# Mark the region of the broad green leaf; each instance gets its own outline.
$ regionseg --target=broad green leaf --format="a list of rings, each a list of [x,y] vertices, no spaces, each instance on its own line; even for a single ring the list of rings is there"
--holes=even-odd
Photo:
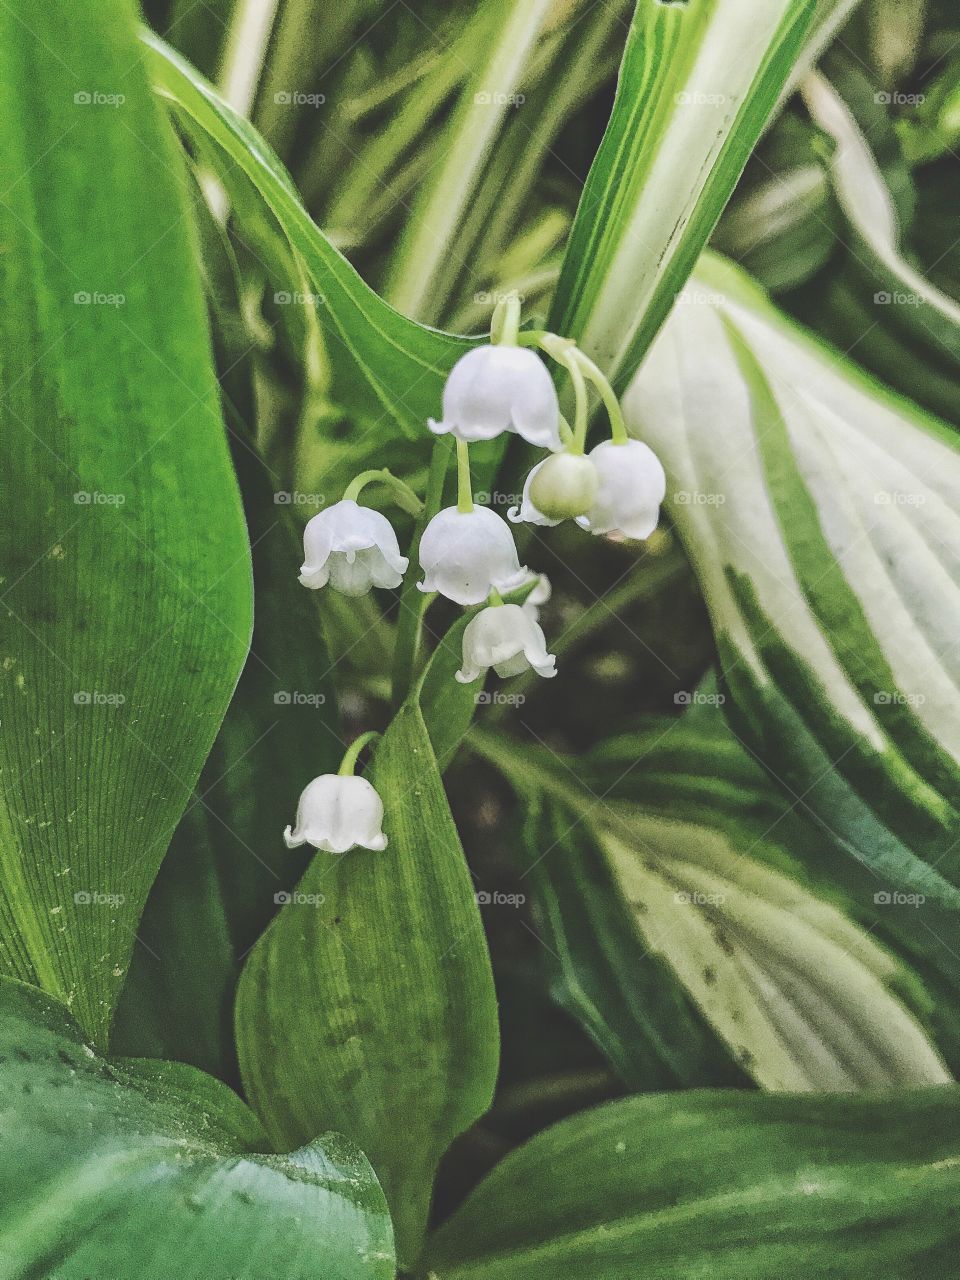
[[[783,1277],[820,1276],[849,1280],[892,1275],[907,1280],[952,1273],[956,1255],[954,1207],[960,1188],[960,1095],[954,1086],[893,1094],[812,1098],[706,1091],[625,1099],[573,1116],[542,1133],[502,1161],[435,1236],[427,1256],[433,1280],[533,1280],[562,1275],[565,1280],[703,1280],[779,1280]]]
[[[271,1154],[264,1132],[247,1106],[226,1086],[191,1067],[162,1062],[98,1057],[64,1008],[44,993],[13,980],[0,980],[0,1210],[0,1270],[5,1277],[71,1280],[105,1275],[114,1280],[310,1280],[389,1280],[394,1274],[391,1226],[383,1195],[363,1153],[337,1134],[329,1133],[286,1155]]]
[[[245,440],[238,439],[234,453],[250,531],[256,592],[256,616],[250,653],[230,708],[153,889],[138,932],[144,946],[137,948],[111,1038],[111,1050],[134,1056],[160,1056],[188,1062],[232,1081],[236,1073],[232,1026],[233,997],[241,961],[278,910],[277,895],[293,890],[309,861],[308,853],[285,848],[281,833],[294,816],[300,792],[308,777],[337,769],[343,751],[330,663],[320,626],[318,594],[304,589],[296,579],[303,546],[295,535],[289,506],[276,501],[268,474]]]
[[[419,1253],[437,1164],[451,1141],[488,1109],[499,1065],[497,1013],[489,960],[473,888],[421,714],[410,702],[397,715],[377,749],[368,774],[384,801],[388,846],[383,853],[318,854],[287,904],[250,955],[241,977],[237,1003],[238,1052],[246,1092],[277,1145],[297,1145],[334,1124],[367,1152],[392,1208],[401,1262],[410,1268]]]
[[[801,49],[814,6],[809,0],[770,0],[761,7],[747,0],[705,0],[668,4],[655,0],[638,0],[621,69],[613,112],[583,192],[551,312],[550,328],[575,338],[623,391],[693,266],[736,183]]]
[[[426,439],[426,419],[437,414],[443,384],[451,366],[471,345],[470,341],[420,325],[404,317],[380,298],[312,222],[282,165],[259,134],[218,96],[199,74],[156,36],[144,31],[142,37],[158,92],[176,106],[179,118],[190,133],[214,146],[221,162],[219,172],[228,190],[236,183],[236,171],[249,180],[279,224],[293,252],[300,258],[320,313],[349,352],[383,406],[411,438]]]
[[[725,753],[716,738],[706,753],[699,744],[711,734],[707,725],[688,731],[677,719],[630,743],[628,762],[576,764],[544,750],[520,752],[483,736],[481,748],[512,778],[549,795],[544,816],[528,833],[530,864],[522,877],[533,889],[543,938],[558,962],[557,992],[632,1087],[736,1081],[731,1062],[767,1090],[830,1090],[944,1083],[952,1078],[908,1003],[930,1014],[930,1000],[903,962],[882,947],[839,907],[808,884],[789,847],[776,843],[790,802],[782,799],[757,832],[743,821],[750,795],[737,784],[745,771],[733,741]],[[751,785],[769,804],[774,792],[761,776]],[[693,780],[709,775],[714,784],[699,795]],[[628,805],[619,797],[632,774]],[[662,778],[648,791],[647,773]]]
[[[905,889],[954,906],[960,901],[960,822],[956,805],[960,775],[960,717],[956,633],[960,610],[960,460],[954,435],[908,402],[898,399],[779,314],[739,272],[708,257],[685,293],[625,400],[629,422],[660,452],[669,475],[668,504],[697,570],[714,626],[735,729],[799,809],[815,819],[835,845],[875,870],[878,890]]]
[[[128,966],[135,929],[152,881],[220,723],[248,647],[251,619],[249,548],[220,412],[178,150],[147,83],[131,10],[125,0],[79,0],[67,10],[31,5],[28,22],[10,6],[0,13],[0,131],[2,138],[0,290],[4,301],[0,347],[5,495],[2,614],[3,731],[0,754],[5,799],[0,809],[0,968],[51,991],[70,1006],[90,1036],[102,1043]]]

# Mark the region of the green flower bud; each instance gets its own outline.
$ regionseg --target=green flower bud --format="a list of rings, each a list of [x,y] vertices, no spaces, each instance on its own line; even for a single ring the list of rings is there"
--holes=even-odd
[[[592,506],[598,493],[599,481],[595,467],[586,456],[562,452],[553,455],[537,467],[535,473],[531,475],[529,497],[534,507],[548,519],[561,520],[584,515]]]

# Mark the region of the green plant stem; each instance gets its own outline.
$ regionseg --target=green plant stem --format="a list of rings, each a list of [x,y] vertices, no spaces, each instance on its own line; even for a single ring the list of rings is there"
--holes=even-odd
[[[397,709],[402,704],[414,682],[423,618],[432,597],[421,592],[418,587],[416,567],[420,541],[427,524],[440,509],[451,452],[451,438],[445,435],[435,442],[427,480],[423,508],[419,516],[410,549],[411,568],[407,574],[400,597],[400,611],[394,655],[392,682],[393,703]]]
[[[410,486],[395,476],[386,468],[364,471],[354,478],[343,494],[343,500],[356,501],[363,488],[372,483],[380,483],[391,489],[393,502],[413,516],[419,516],[423,508],[423,504]]]
[[[378,731],[372,730],[361,734],[352,742],[344,755],[338,770],[338,775],[345,777],[353,776],[355,771],[357,761],[362,750],[372,741],[382,736]]]
[[[557,354],[556,359],[568,372],[573,384],[575,403],[575,413],[572,437],[567,450],[574,455],[584,455],[588,423],[588,396],[586,382],[583,371],[578,362],[567,350]]]
[[[573,347],[572,351],[573,357],[580,366],[584,375],[597,388],[610,420],[612,441],[617,444],[627,444],[629,437],[619,400],[611,384],[597,365],[578,347]]]
[[[515,294],[498,302],[491,319],[490,333],[491,343],[499,345],[512,346],[517,345],[520,331],[521,304],[519,299]]]
[[[470,514],[474,509],[469,459],[469,445],[464,441],[457,438],[458,511],[462,514]]]

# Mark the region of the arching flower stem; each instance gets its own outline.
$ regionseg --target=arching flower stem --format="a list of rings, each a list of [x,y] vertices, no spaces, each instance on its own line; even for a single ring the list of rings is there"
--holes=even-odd
[[[370,484],[379,483],[390,489],[393,503],[414,516],[418,516],[423,509],[423,504],[411,487],[394,475],[386,468],[365,471],[356,476],[344,492],[343,499],[356,501],[363,489]]]
[[[345,777],[353,776],[355,771],[357,761],[362,750],[372,741],[383,736],[377,731],[368,731],[358,736],[350,745],[345,753],[338,770],[338,776]]]

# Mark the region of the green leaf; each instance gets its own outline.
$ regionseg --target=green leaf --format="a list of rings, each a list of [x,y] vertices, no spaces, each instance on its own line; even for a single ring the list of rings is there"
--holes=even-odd
[[[931,1000],[907,967],[873,940],[842,908],[842,899],[810,885],[780,836],[790,801],[776,798],[761,775],[751,783],[773,812],[756,831],[744,820],[750,793],[740,786],[745,764],[730,733],[702,749],[711,732],[703,717],[696,729],[676,720],[658,723],[648,734],[629,741],[609,764],[567,760],[546,750],[525,751],[482,737],[481,749],[521,786],[541,789],[550,797],[541,820],[529,824],[530,865],[522,877],[533,889],[541,935],[557,961],[558,997],[595,1039],[628,1084],[636,1089],[675,1084],[734,1082],[733,1061],[761,1087],[776,1090],[829,1090],[943,1083],[952,1078],[910,1006],[929,1016]],[[629,776],[630,804],[620,799]]]
[[[625,388],[693,266],[736,183],[801,49],[814,5],[808,0],[772,0],[760,7],[748,0],[694,0],[690,3],[638,0],[621,69],[612,116],[586,183],[568,246],[550,318],[550,328],[576,338],[621,391]]]
[[[812,1275],[858,1280],[871,1276],[919,1277],[950,1273],[956,1262],[955,1203],[960,1190],[960,1090],[947,1087],[895,1094],[813,1098],[724,1092],[699,1092],[625,1099],[570,1117],[536,1137],[500,1163],[434,1237],[427,1259],[435,1280],[529,1280],[561,1275],[567,1280],[634,1280],[642,1275],[664,1280],[774,1280],[778,1277]]]
[[[285,907],[252,952],[241,977],[237,1002],[238,1053],[247,1094],[278,1145],[300,1143],[334,1124],[367,1151],[392,1207],[401,1263],[411,1267],[419,1253],[437,1164],[448,1145],[489,1107],[498,1067],[497,1013],[489,959],[473,888],[421,714],[410,702],[397,715],[375,753],[368,775],[384,800],[387,849],[380,854],[317,855],[297,889],[304,898]]]
[[[64,1008],[40,992],[10,979],[0,982],[0,1086],[5,1102],[0,1123],[0,1263],[4,1276],[72,1280],[100,1274],[118,1280],[263,1280],[283,1276],[285,1280],[390,1280],[394,1274],[391,1226],[383,1195],[363,1154],[337,1134],[327,1134],[288,1155],[269,1154],[266,1138],[253,1114],[227,1087],[192,1068],[171,1063],[98,1058]]]
[[[281,832],[293,818],[305,777],[336,770],[343,752],[332,672],[320,623],[318,593],[305,590],[296,579],[302,548],[288,505],[276,503],[271,478],[247,442],[239,437],[234,451],[251,537],[256,595],[256,617],[250,654],[230,708],[153,889],[138,932],[143,945],[136,950],[111,1037],[111,1050],[136,1056],[161,1056],[187,1062],[232,1081],[236,1074],[232,1026],[233,997],[241,961],[277,911],[276,894],[292,890],[306,868],[310,855],[285,848]]]
[[[815,124],[833,139],[836,145],[829,165],[833,187],[848,228],[850,261],[872,302],[895,327],[926,348],[933,360],[956,377],[960,376],[960,304],[939,289],[908,261],[902,246],[902,233],[896,205],[875,157],[850,108],[829,81],[818,72],[812,72],[803,83],[803,98]]]
[[[521,78],[552,11],[552,0],[484,0],[471,59],[473,66],[439,145],[441,159],[419,191],[409,211],[386,291],[392,302],[406,314],[436,320],[446,301],[437,280],[451,255],[456,260],[459,227],[468,212],[482,174],[508,114],[516,108]]]
[[[875,870],[878,890],[907,889],[955,906],[960,902],[960,817],[955,804],[960,780],[960,716],[956,638],[960,579],[960,461],[954,435],[908,402],[898,399],[779,314],[736,270],[708,257],[659,338],[625,400],[629,422],[661,454],[668,474],[668,504],[700,578],[716,635],[735,729],[803,814],[812,816],[834,844]]]
[[[221,158],[220,177],[229,190],[236,182],[236,171],[249,180],[279,224],[292,250],[302,261],[308,280],[317,291],[316,302],[321,314],[353,358],[386,411],[412,439],[427,439],[426,419],[437,414],[444,382],[452,365],[473,343],[410,321],[380,298],[317,228],[303,206],[286,171],[261,136],[217,95],[198,73],[152,33],[141,34],[157,89],[178,108],[178,117],[190,133],[210,144]]]
[[[0,967],[63,998],[92,1037],[102,1043],[122,984],[143,903],[228,703],[247,650],[251,623],[249,549],[219,406],[178,149],[147,85],[130,4],[80,0],[67,11],[31,5],[29,23],[9,6],[0,13],[0,131],[3,140],[0,215],[2,467],[6,481],[1,553],[4,576],[0,632],[4,710],[0,762],[5,792],[0,814]]]

